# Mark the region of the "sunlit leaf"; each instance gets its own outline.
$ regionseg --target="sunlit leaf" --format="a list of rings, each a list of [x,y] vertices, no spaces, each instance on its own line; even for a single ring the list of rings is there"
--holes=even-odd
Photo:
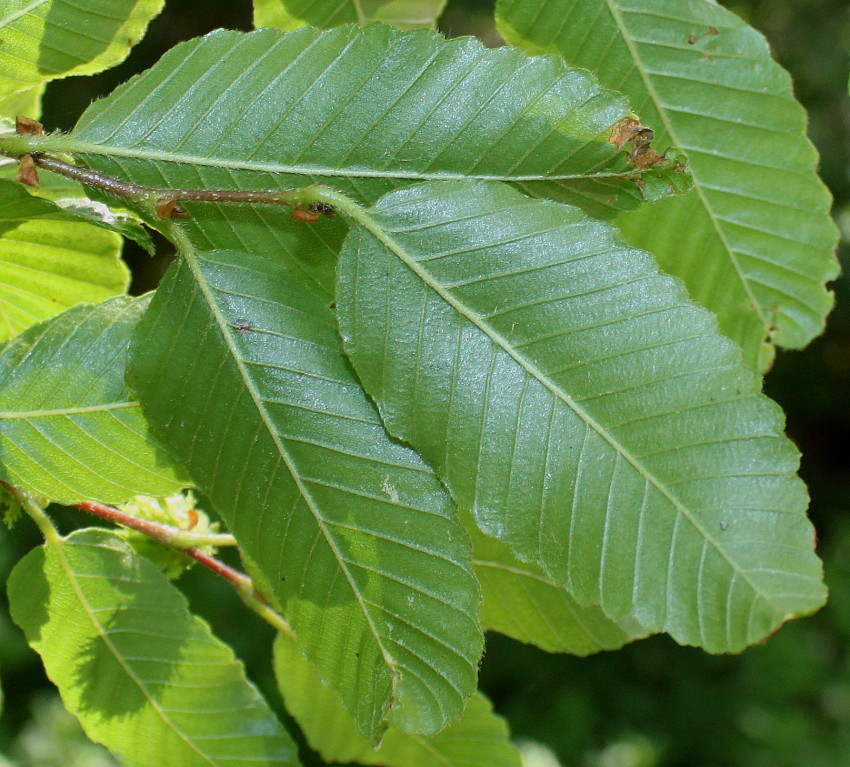
[[[367,391],[374,397],[390,432],[415,447],[447,482],[460,507],[470,509],[482,531],[507,543],[520,558],[539,563],[583,605],[598,604],[613,619],[635,618],[648,631],[669,631],[679,642],[697,644],[713,651],[736,650],[763,637],[789,617],[818,608],[825,597],[819,562],[814,554],[805,487],[796,475],[798,452],[783,435],[781,410],[760,393],[760,379],[744,365],[737,348],[720,334],[710,313],[691,304],[679,282],[659,273],[650,255],[624,246],[612,228],[564,205],[528,199],[505,185],[461,182],[423,185],[388,194],[370,211],[361,213],[340,257],[339,314],[345,346]]]
[[[837,276],[837,230],[829,217],[830,195],[816,174],[817,153],[805,136],[806,114],[794,98],[789,76],[771,57],[765,38],[713,0],[501,0],[497,8],[500,31],[509,42],[534,53],[558,52],[571,64],[594,70],[602,82],[627,94],[643,122],[655,128],[658,151],[672,145],[686,152],[696,186],[692,194],[653,205],[624,218],[621,225],[631,244],[652,251],[664,269],[684,279],[693,298],[719,315],[721,330],[740,344],[750,365],[763,370],[773,359],[773,344],[793,348],[802,347],[821,332],[833,299],[823,283]]]
[[[19,184],[0,179],[0,341],[8,339],[33,324],[54,315],[79,302],[96,302],[124,292],[129,282],[128,270],[119,257],[121,241],[116,234],[95,226],[67,213],[51,202],[32,196]]]
[[[171,495],[190,482],[150,433],[137,402],[131,400],[124,383],[127,348],[136,323],[148,300],[119,297],[95,306],[79,306],[28,330],[5,346],[0,354],[0,475],[6,482],[41,496],[67,503],[91,500],[118,504],[140,493],[158,496]]]
[[[30,89],[51,80],[72,75],[90,74],[110,67],[124,60],[132,47],[142,36],[150,20],[158,14],[163,5],[163,0],[87,0],[83,2],[68,0],[5,0],[0,6],[0,96]]]
[[[360,764],[390,767],[520,767],[519,755],[509,740],[508,728],[501,718],[493,714],[491,704],[480,692],[471,698],[461,719],[433,736],[407,735],[392,727],[388,730],[379,749],[375,751],[369,742],[359,733],[351,717],[342,706],[338,696],[322,683],[317,673],[292,639],[281,635],[275,642],[275,673],[288,711],[297,721],[310,745],[328,762],[356,762]]]
[[[254,0],[254,23],[256,27],[269,26],[287,30],[308,26],[326,29],[348,23],[357,23],[361,25],[374,21],[381,21],[402,29],[420,27],[433,27],[446,4],[445,0]]]
[[[476,684],[477,664],[483,641],[477,620],[479,594],[470,563],[470,547],[445,490],[413,451],[390,440],[343,357],[332,312],[280,266],[268,260],[229,251],[186,252],[166,276],[140,326],[129,377],[157,433],[185,464],[264,578],[324,680],[338,690],[362,733],[377,740],[388,721],[406,732],[435,732],[459,717]]]
[[[18,563],[8,582],[13,619],[22,627],[31,646],[42,656],[48,676],[57,685],[67,708],[78,717],[88,736],[120,755],[128,767],[147,767],[158,764],[185,767],[253,767],[259,764],[298,767],[295,746],[259,693],[246,679],[243,668],[229,647],[212,636],[208,625],[190,613],[185,599],[150,562],[134,554],[127,544],[106,531],[83,530],[34,550]]]

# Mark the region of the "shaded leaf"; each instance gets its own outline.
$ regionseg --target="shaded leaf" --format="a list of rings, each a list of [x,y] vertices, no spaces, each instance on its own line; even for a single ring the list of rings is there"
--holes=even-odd
[[[396,767],[520,767],[519,755],[510,742],[508,729],[503,719],[493,714],[490,702],[479,692],[472,696],[461,719],[433,736],[409,735],[392,728],[388,730],[379,749],[375,751],[368,741],[359,734],[353,720],[342,706],[338,696],[322,683],[315,669],[300,651],[296,642],[280,634],[275,643],[274,655],[277,680],[287,709],[297,721],[310,745],[328,762],[357,762],[361,764]]]
[[[189,613],[186,600],[150,562],[134,554],[127,544],[105,531],[92,529],[77,532],[32,551],[15,567],[8,584],[13,619],[22,627],[31,646],[42,656],[49,678],[57,685],[67,708],[78,717],[88,736],[121,756],[129,766],[146,767],[156,764],[199,766],[299,765],[294,745],[258,692],[246,679],[243,667],[229,647],[214,637],[206,623]]]
[[[119,297],[95,306],[78,306],[53,319],[32,328],[13,340],[0,353],[0,478],[27,491],[64,503],[92,500],[108,503],[121,503],[140,493],[159,496],[171,495],[190,482],[150,433],[137,402],[131,400],[124,383],[127,348],[136,323],[148,300]]]
[[[23,91],[58,78],[98,72],[124,60],[132,47],[142,36],[150,20],[158,14],[163,5],[163,0],[87,0],[82,3],[69,0],[6,0],[0,8],[0,96]]]
[[[390,440],[342,355],[332,312],[278,264],[245,254],[217,250],[211,253],[182,252],[183,260],[171,267],[139,327],[129,378],[156,430],[181,459],[264,578],[324,680],[336,688],[363,734],[378,740],[387,720],[404,731],[435,732],[459,717],[474,688],[483,639],[477,622],[478,588],[470,564],[469,544],[442,486],[414,452]]]
[[[30,195],[20,184],[0,179],[0,341],[13,337],[30,325],[52,316],[79,302],[96,302],[124,292],[129,284],[129,271],[119,257],[121,241],[117,235],[82,221],[50,202]]]
[[[806,115],[794,98],[789,76],[771,57],[765,38],[713,0],[499,0],[497,8],[500,32],[510,42],[534,53],[558,52],[572,65],[593,69],[604,84],[625,92],[644,122],[656,129],[655,145],[661,149],[671,144],[686,152],[695,184],[694,193],[656,204],[621,219],[622,229],[631,243],[651,251],[664,269],[684,279],[693,298],[719,315],[721,330],[743,347],[747,361],[756,369],[766,369],[774,356],[773,345],[800,348],[821,332],[833,298],[823,285],[839,273],[834,253],[839,235],[829,216],[831,196],[816,174],[817,153],[806,137]]]
[[[668,630],[677,640],[715,651],[736,650],[761,638],[791,616],[816,609],[824,599],[820,564],[813,551],[813,531],[805,516],[806,490],[797,476],[798,452],[783,435],[780,409],[760,393],[760,379],[743,365],[738,348],[718,333],[712,316],[690,303],[680,283],[659,273],[649,254],[625,247],[610,227],[568,207],[527,198],[503,185],[466,182],[422,185],[388,194],[369,212],[362,213],[340,256],[339,314],[345,346],[366,389],[376,399],[389,432],[413,445],[446,481],[460,507],[470,509],[483,532],[505,541],[520,558],[539,563],[582,604],[599,604],[612,619],[635,618],[648,631]]]
[[[318,0],[254,0],[254,27],[270,26],[286,30],[309,26],[326,29],[348,23],[366,24],[373,21],[381,21],[402,29],[421,27],[433,27],[446,4],[446,0]]]

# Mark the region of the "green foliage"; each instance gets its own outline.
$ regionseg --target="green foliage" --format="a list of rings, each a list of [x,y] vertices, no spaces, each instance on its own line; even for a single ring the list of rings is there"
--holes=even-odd
[[[294,745],[225,642],[216,639],[171,583],[194,560],[226,579],[245,603],[277,631],[274,666],[286,708],[324,760],[402,767],[517,767],[521,761],[503,722],[476,688],[486,628],[554,652],[587,655],[660,632],[712,652],[737,652],[824,603],[825,592],[796,451],[759,377],[777,346],[801,347],[819,332],[832,301],[824,283],[836,274],[835,234],[801,109],[759,34],[711,0],[499,1],[496,16],[510,46],[491,51],[474,38],[445,39],[431,28],[444,6],[437,0],[256,0],[253,33],[219,30],[173,47],[160,61],[90,106],[70,133],[0,132],[0,307],[7,343],[0,351],[0,491],[34,520],[47,542],[22,558],[9,581],[10,610],[86,733],[132,765],[298,764]],[[40,111],[41,88],[50,79],[104,68],[122,59],[162,3],[115,3],[44,1],[0,3],[0,115]],[[141,220],[173,243],[177,257],[150,298],[126,299],[127,271],[118,259],[120,234],[153,248]],[[61,537],[44,508],[51,502],[70,504],[133,528],[118,535],[90,528]],[[27,155],[42,165],[39,191],[12,182],[17,159]],[[213,557],[219,524],[237,551],[227,564]],[[191,485],[216,522],[197,513]]]
[[[761,371],[771,366],[774,344],[798,349],[820,333],[833,302],[823,283],[838,276],[838,264],[833,254],[838,234],[829,216],[831,197],[816,175],[817,154],[805,135],[806,115],[794,98],[788,74],[772,60],[764,37],[716,3],[703,0],[535,0],[499,0],[497,10],[500,31],[508,41],[532,53],[558,52],[571,64],[592,69],[604,85],[616,87],[628,96],[644,122],[655,128],[655,144],[662,149],[670,145],[685,151],[696,186],[693,194],[664,202],[625,217],[620,224],[629,242],[653,253],[663,269],[684,279],[693,298],[717,314],[722,331],[741,344],[748,362]],[[561,21],[556,26],[537,23],[541,14]]]
[[[245,679],[244,671],[228,647],[214,638],[205,623],[189,613],[185,600],[149,562],[133,555],[128,546],[104,530],[79,530],[67,538],[51,540],[22,559],[8,581],[13,619],[26,631],[28,641],[42,656],[49,676],[59,689],[66,707],[79,718],[89,737],[121,755],[127,764],[142,767],[161,761],[186,767],[220,765],[248,766],[261,757],[266,765],[298,765],[294,746],[254,687]]]
[[[28,492],[66,503],[93,500],[119,504],[140,493],[166,495],[176,492],[188,481],[185,474],[173,461],[149,431],[137,404],[130,396],[124,382],[127,348],[138,318],[147,306],[148,300],[119,297],[94,306],[81,305],[26,331],[4,347],[0,355],[0,478]]]

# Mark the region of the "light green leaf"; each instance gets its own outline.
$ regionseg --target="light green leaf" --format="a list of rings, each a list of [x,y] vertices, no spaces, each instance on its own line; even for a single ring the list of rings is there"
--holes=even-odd
[[[483,596],[481,621],[485,630],[494,630],[523,642],[533,644],[549,652],[584,656],[604,650],[618,649],[628,642],[644,637],[649,633],[633,619],[627,618],[618,623],[609,619],[598,605],[583,606],[562,586],[558,584],[538,566],[518,560],[505,544],[484,535],[472,525],[467,525],[474,547],[474,568],[481,584]]]
[[[41,102],[45,87],[44,84],[6,96],[0,97],[0,118],[8,118],[14,125],[14,119],[20,115],[26,116],[38,120],[41,115]]]
[[[433,27],[446,4],[446,0],[317,0],[254,0],[254,27],[270,26],[286,30],[309,26],[326,29],[348,23],[366,24],[373,21],[381,21],[401,29],[420,27]]]
[[[686,151],[696,187],[692,194],[653,205],[622,219],[622,228],[631,243],[651,251],[664,269],[684,279],[693,298],[719,316],[721,330],[743,347],[747,361],[758,370],[770,366],[774,346],[800,348],[821,332],[833,298],[823,285],[839,273],[834,252],[839,235],[829,216],[831,197],[816,175],[817,153],[805,136],[806,118],[803,108],[795,101],[789,76],[772,58],[765,39],[736,16],[712,0],[499,0],[497,8],[500,32],[510,42],[534,53],[558,52],[571,64],[594,70],[605,85],[625,92],[644,122],[656,130],[655,144],[662,150],[669,144]]]
[[[0,478],[19,488],[66,504],[90,500],[119,504],[137,494],[171,495],[190,482],[150,433],[139,407],[129,396],[124,383],[126,356],[132,331],[148,300],[119,297],[96,306],[79,306],[20,335],[0,351]]]
[[[162,10],[163,0],[86,0],[82,2],[67,0],[4,0],[0,5],[0,96],[27,90],[52,80],[73,75],[92,74],[117,64],[125,59],[133,45],[143,36],[148,23]]]
[[[691,304],[678,280],[659,274],[649,254],[623,246],[614,229],[564,205],[526,198],[505,185],[461,182],[423,185],[387,194],[371,212],[361,212],[340,256],[339,313],[345,346],[367,391],[376,399],[389,432],[414,446],[448,484],[460,507],[470,509],[483,532],[505,541],[520,558],[539,563],[583,605],[599,604],[611,619],[635,618],[649,631],[668,631],[679,641],[715,651],[737,650],[765,636],[784,620],[819,607],[824,598],[820,564],[813,551],[813,531],[805,516],[806,488],[796,476],[798,452],[784,436],[781,410],[760,393],[760,379],[743,365],[738,348],[718,333],[711,314]]]
[[[504,720],[493,714],[491,704],[480,692],[471,698],[461,719],[433,736],[407,735],[392,727],[388,730],[379,749],[375,751],[368,741],[359,734],[352,718],[343,708],[337,695],[322,683],[315,669],[300,651],[296,642],[280,634],[275,643],[274,655],[276,676],[287,709],[297,721],[310,745],[328,762],[356,762],[367,765],[383,765],[387,767],[520,767],[519,755],[510,742],[508,729]]]
[[[612,126],[629,113],[621,96],[601,89],[586,72],[568,69],[558,57],[529,57],[508,48],[489,50],[470,37],[447,41],[429,29],[404,33],[378,24],[362,28],[350,26],[322,32],[307,27],[287,33],[267,28],[247,34],[222,30],[175,47],[156,65],[88,108],[71,136],[13,137],[0,141],[0,147],[20,152],[36,149],[69,152],[88,167],[144,185],[216,189],[289,188],[320,180],[369,202],[392,188],[428,179],[478,178],[510,181],[531,192],[579,204],[600,215],[635,206],[641,198],[635,179],[667,186],[686,178],[671,168],[639,170],[609,140]],[[280,229],[279,239],[298,226],[255,205],[239,231]],[[233,222],[246,211],[230,207],[221,211],[220,232],[207,235],[216,247],[245,249],[233,241]],[[262,250],[270,254],[280,247],[273,241]],[[185,205],[195,215],[199,206]]]
[[[129,284],[129,271],[119,257],[121,241],[117,234],[92,225],[64,212],[53,203],[30,195],[20,184],[0,179],[0,342],[12,337],[31,325],[52,316],[79,302],[96,302],[124,292]]]
[[[31,646],[42,656],[48,675],[59,689],[66,707],[79,719],[88,736],[121,756],[129,767],[147,767],[158,764],[185,767],[250,767],[257,764],[298,766],[295,746],[256,689],[247,680],[242,666],[229,647],[214,637],[205,622],[190,613],[185,599],[150,562],[134,554],[128,545],[104,530],[82,530],[34,550],[18,563],[8,582],[12,618],[22,627]]]
[[[406,732],[435,732],[459,717],[476,684],[477,664],[483,641],[477,618],[479,593],[470,562],[470,547],[445,490],[414,452],[390,440],[343,357],[332,312],[280,266],[266,259],[225,251],[198,253],[184,247],[181,262],[170,268],[139,328],[129,376],[155,429],[183,462],[273,590],[273,594],[323,678],[337,689],[360,729],[370,740],[379,738],[388,721]]]

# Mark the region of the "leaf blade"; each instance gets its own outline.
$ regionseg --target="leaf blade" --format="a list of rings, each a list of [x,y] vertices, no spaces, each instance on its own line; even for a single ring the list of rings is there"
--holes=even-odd
[[[184,252],[184,263],[171,269],[139,330],[130,378],[159,434],[186,463],[249,557],[260,567],[284,613],[328,683],[336,686],[365,736],[378,739],[388,720],[408,731],[435,731],[457,717],[474,689],[482,638],[476,615],[479,596],[469,561],[469,547],[445,491],[413,452],[390,441],[343,359],[331,312],[278,265],[249,255],[219,251],[205,254]],[[162,380],[158,371],[183,355],[193,354],[194,364],[184,375]]]
[[[129,765],[150,765],[164,757],[180,765],[250,765],[262,758],[266,764],[298,766],[295,747],[253,685],[247,681],[242,665],[228,647],[214,637],[205,623],[189,613],[185,599],[152,564],[134,554],[127,544],[106,531],[90,529],[76,532],[31,552],[17,565],[8,582],[13,618],[24,630],[31,645],[39,652],[68,709],[78,717],[89,736],[122,756]]]
[[[121,504],[137,494],[160,496],[172,495],[189,484],[186,472],[176,465],[150,431],[136,402],[131,399],[123,381],[130,335],[148,302],[118,297],[96,306],[78,306],[23,333],[0,352],[0,472],[7,483],[58,502],[71,504],[86,500]]]
[[[348,23],[366,24],[375,21],[380,21],[402,29],[421,27],[434,27],[446,4],[446,0],[324,0],[318,3],[307,0],[254,0],[254,27],[270,26],[285,30],[308,26],[326,29]]]
[[[719,4],[705,0],[634,2],[630,0],[603,0],[580,4],[564,0],[529,3],[499,0],[500,29],[509,41],[535,51],[557,51],[574,65],[596,69],[603,83],[615,81],[657,133],[656,145],[673,144],[687,153],[696,185],[692,195],[662,202],[624,217],[620,224],[631,244],[651,251],[664,269],[684,279],[693,298],[718,314],[723,332],[744,347],[746,360],[758,371],[770,366],[775,346],[799,349],[821,332],[833,298],[823,285],[839,274],[835,251],[839,235],[829,216],[831,197],[816,175],[817,153],[805,135],[806,115],[794,98],[789,75],[772,59],[765,38]],[[531,22],[532,13],[564,20],[560,30]]]
[[[795,474],[799,455],[782,434],[781,411],[760,393],[760,380],[743,366],[737,349],[718,333],[710,315],[689,302],[678,282],[659,274],[648,254],[625,248],[609,227],[565,206],[528,199],[500,184],[427,184],[391,193],[360,217],[340,256],[339,313],[345,348],[392,434],[412,444],[447,483],[461,508],[470,508],[483,532],[506,541],[520,558],[538,562],[583,605],[599,604],[611,619],[635,618],[649,631],[667,630],[679,641],[719,652],[742,648],[797,613],[817,609],[824,597],[819,560],[814,556],[805,489]]]

